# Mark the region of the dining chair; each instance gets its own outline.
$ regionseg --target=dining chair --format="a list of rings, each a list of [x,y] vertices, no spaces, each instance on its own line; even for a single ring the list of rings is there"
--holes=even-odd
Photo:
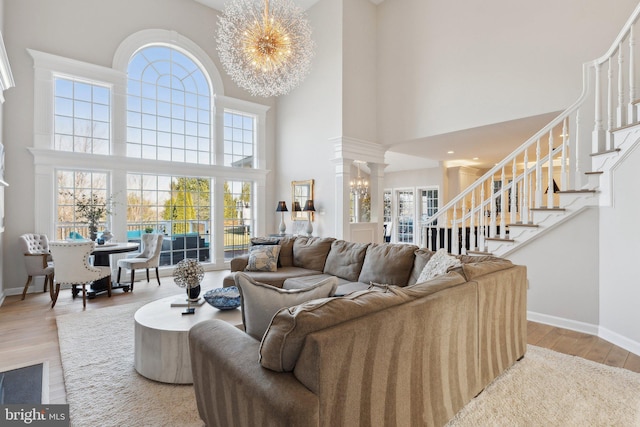
[[[51,261],[51,255],[49,251],[49,244],[47,236],[43,234],[28,233],[20,236],[19,241],[21,250],[24,256],[24,262],[28,277],[22,293],[22,300],[25,299],[28,289],[34,277],[44,276],[44,285],[43,292],[47,291],[48,284],[50,284],[49,289],[51,297],[53,298],[53,283],[54,267]]]
[[[90,256],[94,249],[95,245],[94,241],[84,241],[82,242],[50,242],[49,246],[55,265],[55,274],[54,279],[56,287],[51,306],[53,308],[57,301],[61,285],[72,285],[73,289],[72,295],[75,298],[78,285],[82,285],[83,301],[83,308],[86,307],[86,285],[101,278],[107,278],[107,291],[109,298],[111,295],[111,271],[109,266],[92,266],[89,261]]]
[[[159,285],[160,285],[159,272],[158,270],[160,255],[162,248],[163,234],[146,233],[141,235],[142,245],[142,251],[138,254],[133,254],[130,258],[120,259],[117,263],[118,267],[117,282],[120,283],[121,269],[124,268],[131,270],[131,279],[130,288],[132,292],[134,287],[135,273],[135,269],[146,269],[146,278],[149,283],[149,268],[155,268],[156,276]]]

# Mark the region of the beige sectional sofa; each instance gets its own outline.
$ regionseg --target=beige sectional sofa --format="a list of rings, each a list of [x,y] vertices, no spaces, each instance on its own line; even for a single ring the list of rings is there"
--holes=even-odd
[[[498,258],[458,256],[463,265],[423,283],[415,283],[422,270],[434,253],[411,245],[375,244],[356,244],[339,240],[296,237],[282,242],[285,249],[281,254],[281,266],[274,272],[246,272],[257,280],[277,286],[302,286],[327,275],[340,277],[339,296],[316,300],[280,310],[273,318],[261,341],[222,321],[212,320],[199,323],[190,331],[190,350],[196,398],[201,418],[210,426],[402,426],[443,425],[497,376],[523,356],[526,349],[526,268]],[[232,269],[238,269],[247,261],[233,260]],[[370,282],[381,284],[369,289]]]

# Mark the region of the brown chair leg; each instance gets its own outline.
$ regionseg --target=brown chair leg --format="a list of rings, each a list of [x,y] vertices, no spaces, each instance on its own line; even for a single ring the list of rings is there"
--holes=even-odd
[[[150,269],[146,268],[146,277],[148,284],[149,282],[149,270]]]
[[[54,307],[57,301],[60,289],[60,285],[61,284],[57,283],[55,292],[52,298],[52,302],[51,307],[52,309]],[[53,289],[53,284],[52,287]]]
[[[51,299],[53,300],[54,296],[54,274],[51,274],[49,277],[49,284],[50,282],[49,290]]]
[[[159,276],[158,267],[155,267],[156,276],[158,283],[158,285],[161,285]]]
[[[43,292],[46,292],[47,290],[47,288],[49,276],[45,275],[44,280],[44,285]]]
[[[86,308],[86,284],[84,283],[82,284],[83,302],[83,308]]]
[[[121,275],[121,267],[118,267],[117,282],[118,283],[120,283]]]
[[[136,269],[131,269],[131,281],[130,288],[131,286],[131,291],[133,291],[134,286],[135,270]]]
[[[107,291],[108,297],[111,297],[112,292],[112,288],[111,275],[107,276]]]
[[[24,300],[26,296],[28,288],[32,280],[32,276],[28,276],[28,278],[23,291],[22,296],[22,300]]]

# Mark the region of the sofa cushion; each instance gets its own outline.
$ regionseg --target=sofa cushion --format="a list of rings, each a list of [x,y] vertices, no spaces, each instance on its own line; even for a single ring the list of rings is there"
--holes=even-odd
[[[361,271],[367,248],[370,244],[366,243],[361,243],[349,242],[342,240],[335,240],[332,244],[324,266],[324,273],[334,275],[352,282],[357,281]]]
[[[272,318],[277,311],[283,308],[299,304],[310,300],[327,297],[335,291],[337,280],[333,277],[328,278],[309,288],[294,290],[283,290],[254,280],[249,276],[243,273],[236,273],[235,278],[236,285],[240,291],[242,308],[243,323],[246,332],[256,339],[261,340],[270,323]]]
[[[249,247],[249,257],[248,264],[245,269],[248,271],[261,271],[274,272],[277,270],[278,258],[281,247],[278,245],[258,245]]]
[[[280,245],[281,247],[280,254],[278,260],[278,268],[293,266],[293,243],[295,239],[295,236],[279,236],[277,237],[253,237],[250,241],[251,245]]]
[[[439,249],[429,260],[418,278],[417,283],[424,282],[440,275],[446,274],[450,268],[461,267],[461,261],[457,258],[447,253],[446,249]]]
[[[375,290],[368,290],[353,293],[347,296],[321,299],[282,309],[274,317],[262,341],[260,348],[260,362],[263,367],[279,372],[288,372],[293,370],[307,335],[313,332],[327,328],[355,318],[409,301],[411,297],[403,293],[397,292],[396,287],[390,287],[387,291]]]
[[[275,287],[282,288],[285,281],[290,278],[294,278],[315,275],[319,274],[317,271],[296,267],[283,267],[274,272],[246,271],[242,272],[255,280]],[[235,286],[235,272],[233,272],[226,276],[223,282],[223,286],[227,287],[230,286]]]
[[[400,291],[414,298],[418,298],[427,296],[447,288],[465,283],[467,283],[467,281],[463,275],[454,271],[449,271],[448,273],[435,277],[430,280],[401,288]]]
[[[300,267],[311,270],[323,271],[326,259],[335,238],[305,237],[298,236],[293,243],[293,266]]]
[[[403,286],[407,285],[414,261],[414,252],[419,248],[415,245],[397,244],[371,244],[368,246],[362,270],[358,279],[359,282],[368,283],[372,282]]]
[[[412,285],[416,283],[424,267],[435,252],[430,250],[426,248],[421,248],[415,251],[415,255],[413,267],[409,278],[408,285]]]

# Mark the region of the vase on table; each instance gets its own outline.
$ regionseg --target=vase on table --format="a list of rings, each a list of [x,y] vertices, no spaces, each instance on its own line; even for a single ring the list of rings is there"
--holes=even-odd
[[[194,302],[198,301],[201,290],[201,286],[198,282],[198,284],[194,286],[188,286],[186,291],[189,301]]]

